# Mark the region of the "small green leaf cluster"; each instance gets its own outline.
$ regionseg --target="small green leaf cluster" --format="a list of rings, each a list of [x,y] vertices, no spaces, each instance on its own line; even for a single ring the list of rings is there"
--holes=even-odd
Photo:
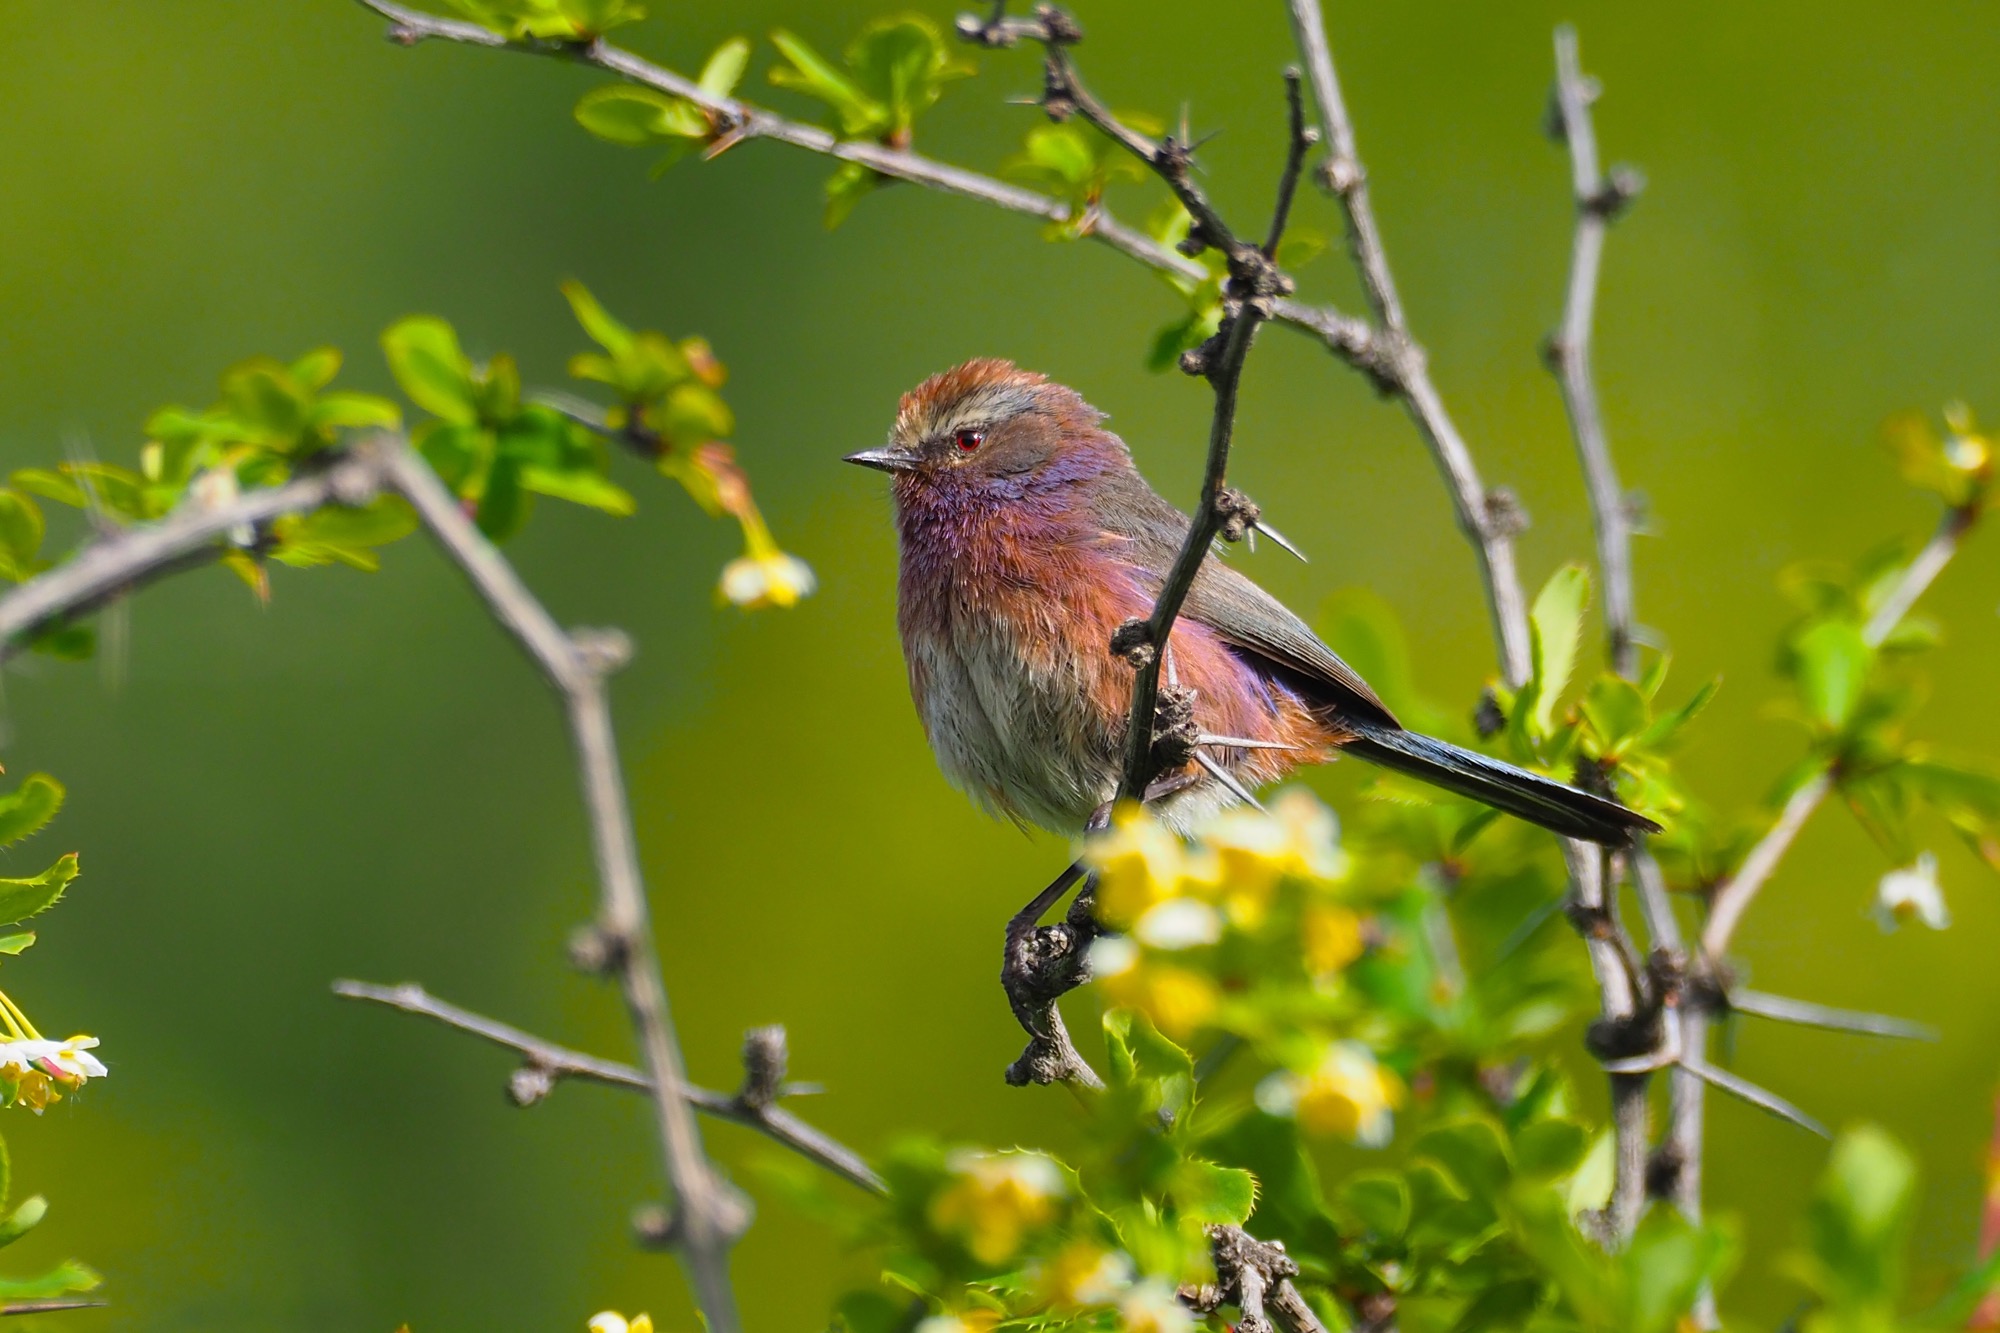
[[[1075,1330],[1148,1327],[1147,1318],[1165,1319],[1164,1329],[1189,1327],[1173,1296],[1179,1285],[1213,1280],[1206,1227],[1242,1224],[1256,1207],[1256,1184],[1249,1171],[1214,1161],[1192,1062],[1186,1050],[1163,1037],[1142,1018],[1115,1010],[1104,1018],[1107,1086],[1088,1106],[1083,1147],[1072,1166],[1041,1152],[949,1148],[927,1140],[905,1142],[890,1152],[882,1168],[889,1195],[874,1206],[841,1208],[849,1237],[876,1250],[882,1263],[881,1284],[845,1295],[836,1306],[836,1320],[853,1333],[887,1333],[908,1328],[913,1297],[935,1321],[928,1330],[1006,1326]]]
[[[559,398],[539,401],[525,393],[517,363],[504,353],[476,364],[448,322],[428,315],[405,318],[385,332],[381,343],[390,368],[406,395],[426,415],[411,429],[412,441],[489,537],[504,541],[524,525],[538,495],[622,516],[635,512],[635,498],[610,478],[610,443],[619,443],[644,456],[711,514],[733,517],[742,529],[746,554],[725,568],[719,595],[744,606],[791,605],[813,589],[811,570],[776,545],[728,443],[735,419],[718,392],[726,373],[705,341],[630,329],[610,315],[583,287],[572,282],[564,293],[596,348],[571,359],[572,375],[611,388],[618,401],[608,412]],[[150,522],[188,506],[225,510],[249,490],[281,485],[341,449],[349,432],[399,428],[402,412],[388,398],[330,387],[343,362],[339,351],[320,347],[290,362],[254,357],[223,372],[218,401],[203,411],[173,405],[152,414],[137,468],[91,460],[17,471],[0,491],[0,575],[20,582],[51,568],[42,554],[47,524],[38,499],[86,510],[103,526]],[[335,504],[228,531],[216,554],[262,597],[269,597],[268,564],[378,569],[380,549],[416,531],[417,516],[402,497],[385,493],[360,506]],[[32,647],[71,658],[89,656],[95,642],[89,625],[63,620],[39,635]]]
[[[1068,203],[1067,217],[1051,222],[1044,228],[1045,239],[1073,240],[1088,236],[1095,226],[1106,190],[1114,180],[1141,181],[1147,171],[1126,151],[1092,127],[1071,121],[1034,126],[1028,131],[1023,151],[1006,160],[1002,172]],[[1143,132],[1154,132],[1153,123],[1144,117],[1128,114],[1121,119]]]
[[[45,1042],[11,999],[0,995],[0,1106],[26,1106],[38,1112],[86,1080],[72,1071],[77,1052],[96,1043],[80,1036],[63,1043]],[[0,879],[0,922],[17,927],[56,906],[78,874],[78,855],[67,852],[37,876]],[[65,795],[63,786],[48,774],[34,773],[0,798],[0,847],[10,846],[42,830],[60,811]],[[97,1273],[75,1261],[66,1261],[31,1279],[0,1276],[0,1301],[32,1300],[89,1291],[101,1283]],[[43,1221],[49,1209],[46,1199],[37,1194],[0,1213],[0,1248],[14,1243]],[[36,942],[36,932],[16,928],[0,935],[0,956],[18,957]],[[8,1199],[12,1161],[0,1142],[0,1206]],[[57,1054],[68,1057],[65,1063],[50,1058]]]
[[[844,64],[835,64],[797,34],[779,28],[770,37],[782,61],[768,72],[771,84],[805,95],[831,116],[831,129],[840,139],[871,142],[899,151],[912,147],[916,121],[939,101],[948,83],[973,73],[975,67],[957,57],[943,29],[929,17],[913,13],[878,18],[864,25],[844,51]],[[611,142],[634,147],[665,141],[669,151],[655,172],[672,164],[691,147],[703,146],[712,157],[735,141],[738,127],[716,105],[732,96],[746,69],[751,50],[749,41],[737,37],[722,44],[709,58],[697,81],[708,103],[622,82],[591,91],[578,102],[574,116],[586,130]],[[836,228],[862,198],[891,179],[858,162],[844,162],[826,184],[825,226]]]
[[[710,157],[727,146],[730,126],[711,106],[639,85],[616,83],[592,90],[579,101],[573,114],[582,127],[606,141],[627,146],[641,146],[664,140],[668,152],[653,168],[657,176],[695,146],[705,147]],[[696,82],[704,93],[717,100],[730,98],[745,71],[752,48],[748,40],[740,37],[727,40],[709,56]]]
[[[786,63],[770,70],[770,82],[813,98],[833,114],[836,132],[844,139],[871,140],[900,151],[912,147],[916,119],[936,104],[949,82],[972,74],[975,67],[956,58],[944,31],[921,13],[878,18],[865,25],[845,50],[845,69],[838,68],[799,36],[780,28],[770,38]],[[826,185],[825,226],[836,227],[863,197],[890,180],[861,163],[849,162],[839,167]]]
[[[1223,290],[1228,276],[1225,258],[1213,249],[1204,249],[1197,260],[1205,275],[1198,279],[1174,270],[1160,270],[1159,276],[1184,302],[1187,313],[1161,327],[1154,335],[1146,359],[1147,368],[1157,373],[1175,368],[1182,353],[1198,347],[1217,332],[1221,323]],[[1147,233],[1165,249],[1179,249],[1189,236],[1193,220],[1177,199],[1166,199],[1148,219]],[[1307,227],[1289,227],[1274,258],[1290,274],[1309,263],[1325,249],[1325,239]]]
[[[465,17],[511,39],[584,42],[645,18],[646,9],[630,0],[449,0],[450,6]]]

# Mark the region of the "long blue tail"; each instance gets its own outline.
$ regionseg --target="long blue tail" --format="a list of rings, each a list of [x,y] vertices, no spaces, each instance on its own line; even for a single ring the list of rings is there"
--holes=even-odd
[[[1660,832],[1660,827],[1651,820],[1615,802],[1417,732],[1344,718],[1343,722],[1358,729],[1357,738],[1341,746],[1342,752],[1462,795],[1558,833],[1614,847],[1628,845],[1636,832]]]

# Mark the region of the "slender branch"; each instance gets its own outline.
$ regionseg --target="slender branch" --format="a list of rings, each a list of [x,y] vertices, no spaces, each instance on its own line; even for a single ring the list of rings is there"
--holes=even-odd
[[[599,878],[599,933],[607,968],[618,974],[652,1091],[655,1125],[677,1210],[671,1236],[684,1256],[698,1303],[717,1333],[733,1333],[740,1326],[728,1270],[728,1249],[747,1221],[747,1207],[719,1176],[703,1152],[654,944],[628,806],[618,762],[603,679],[630,652],[621,635],[572,635],[558,625],[509,564],[463,513],[457,500],[422,460],[398,442],[382,441],[391,484],[409,500],[442,550],[464,573],[502,627],[517,640],[564,701],[575,745]]]
[[[1352,328],[1323,328],[1328,345],[1368,372],[1383,392],[1397,395],[1428,445],[1453,497],[1459,527],[1475,547],[1505,679],[1518,686],[1531,672],[1527,609],[1516,565],[1512,539],[1524,521],[1511,493],[1486,490],[1472,458],[1431,379],[1423,351],[1410,334],[1369,197],[1368,184],[1327,41],[1319,0],[1286,0],[1294,36],[1312,85],[1329,153],[1319,172],[1322,184],[1336,196],[1345,218],[1349,244],[1377,325],[1357,346]]]
[[[1590,108],[1600,90],[1580,69],[1576,30],[1564,24],[1555,31],[1556,81],[1551,129],[1569,148],[1576,219],[1570,269],[1560,327],[1546,345],[1548,363],[1558,379],[1588,491],[1595,525],[1611,666],[1619,675],[1632,678],[1637,670],[1631,541],[1633,533],[1633,509],[1619,482],[1609,447],[1591,366],[1591,337],[1602,252],[1608,225],[1629,205],[1643,183],[1634,171],[1616,170],[1607,178],[1601,171]]]
[[[1701,943],[1704,951],[1712,960],[1724,956],[1744,912],[1764,886],[1808,819],[1833,788],[1833,774],[1828,768],[1811,777],[1790,795],[1773,826],[1746,856],[1733,876],[1714,891]],[[1932,538],[1905,569],[1902,576],[1865,624],[1862,637],[1871,649],[1880,646],[1952,559],[1975,518],[1974,510],[1954,507],[1946,512]]]
[[[70,617],[91,611],[159,577],[209,563],[221,552],[217,543],[234,528],[266,524],[282,516],[307,512],[335,503],[361,505],[374,497],[382,482],[382,458],[375,452],[361,447],[281,486],[249,491],[229,504],[207,508],[188,502],[158,523],[113,531],[89,544],[79,554],[0,597],[0,659],[14,655],[39,633]]]
[[[525,1060],[509,1093],[523,1106],[542,1099],[561,1079],[575,1079],[643,1091],[651,1090],[651,1081],[636,1067],[562,1047],[514,1027],[437,998],[415,983],[387,986],[345,979],[332,983],[337,996],[375,1003],[434,1020],[519,1054]],[[859,1155],[795,1116],[758,1097],[725,1094],[689,1084],[682,1091],[687,1102],[701,1113],[754,1129],[865,1190],[884,1195],[888,1187]]]

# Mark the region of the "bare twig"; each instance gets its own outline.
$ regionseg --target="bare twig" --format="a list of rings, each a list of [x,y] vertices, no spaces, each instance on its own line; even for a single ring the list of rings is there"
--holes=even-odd
[[[1609,448],[1591,367],[1591,335],[1601,259],[1607,226],[1631,203],[1643,183],[1637,173],[1623,168],[1605,176],[1600,170],[1591,110],[1599,88],[1580,69],[1575,29],[1564,24],[1555,31],[1556,76],[1551,127],[1569,149],[1576,220],[1562,323],[1546,345],[1549,364],[1558,379],[1590,497],[1603,585],[1603,609],[1613,670],[1631,678],[1637,667],[1631,555],[1632,506],[1619,483]]]
[[[1428,445],[1454,499],[1459,526],[1474,547],[1500,653],[1502,673],[1511,685],[1526,681],[1530,668],[1527,608],[1515,561],[1513,537],[1523,521],[1511,493],[1488,491],[1429,374],[1423,350],[1411,336],[1369,198],[1368,184],[1329,48],[1319,0],[1287,0],[1295,39],[1311,82],[1328,152],[1318,176],[1339,202],[1346,220],[1349,243],[1378,327],[1358,335],[1351,320],[1321,329],[1330,347],[1370,374],[1379,388],[1399,398]]]
[[[337,996],[376,1003],[439,1022],[520,1054],[524,1062],[519,1074],[531,1076],[510,1086],[510,1095],[523,1104],[539,1100],[561,1079],[575,1079],[648,1092],[653,1085],[639,1068],[559,1046],[517,1028],[437,998],[415,983],[388,986],[343,979],[332,983]],[[684,1089],[685,1100],[701,1113],[752,1128],[861,1188],[877,1194],[886,1193],[886,1185],[859,1155],[777,1106],[753,1071],[746,1070],[746,1090],[734,1096],[688,1084]],[[784,1092],[781,1075],[774,1093],[781,1096]]]
[[[703,1152],[653,941],[647,904],[611,724],[604,677],[630,652],[621,635],[573,634],[562,629],[490,542],[481,535],[428,465],[397,441],[382,443],[391,485],[409,500],[442,550],[464,573],[502,627],[519,642],[564,702],[576,750],[599,878],[598,930],[609,968],[618,974],[652,1092],[655,1125],[676,1207],[671,1237],[684,1256],[699,1305],[718,1333],[733,1333],[740,1326],[728,1270],[728,1249],[747,1222],[747,1205],[721,1178]]]
[[[0,1305],[0,1316],[18,1316],[105,1307],[109,1303],[101,1299],[63,1297],[25,1300],[10,1302]]]

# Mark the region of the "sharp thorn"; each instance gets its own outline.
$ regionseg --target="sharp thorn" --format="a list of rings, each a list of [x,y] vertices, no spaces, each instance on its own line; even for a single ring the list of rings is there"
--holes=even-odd
[[[1725,1000],[1730,1009],[1775,1021],[1859,1034],[1910,1040],[1935,1041],[1940,1038],[1937,1030],[1921,1023],[1859,1011],[1847,1010],[1750,990],[1742,990],[1726,995]]]
[[[1197,750],[1193,755],[1195,761],[1240,799],[1261,813],[1265,813],[1265,809],[1253,794],[1238,780],[1224,768]]]
[[[1680,1066],[1709,1084],[1777,1117],[1788,1121],[1822,1138],[1830,1140],[1832,1136],[1823,1124],[1788,1101],[1728,1071],[1708,1065],[1684,1052],[1678,1062]]]
[[[1300,549],[1279,532],[1260,519],[1252,528],[1252,533],[1260,531],[1287,552],[1302,563],[1309,563],[1308,559]]]
[[[1196,745],[1226,748],[1278,750],[1296,751],[1305,748],[1289,743],[1224,736],[1200,735],[1196,741]]]

